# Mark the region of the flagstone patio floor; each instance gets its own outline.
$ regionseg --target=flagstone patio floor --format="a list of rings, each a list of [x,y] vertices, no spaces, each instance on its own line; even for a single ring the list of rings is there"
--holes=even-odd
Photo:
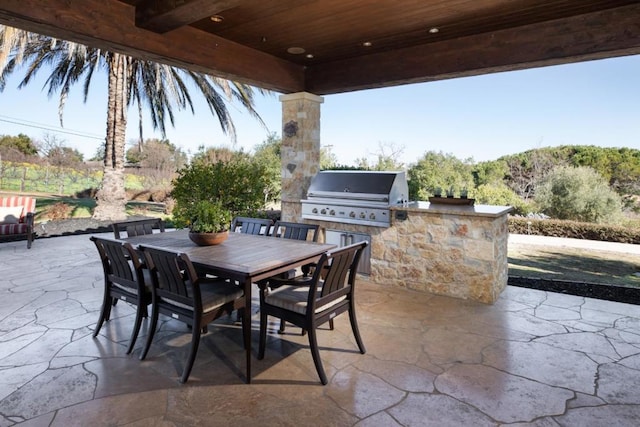
[[[178,382],[190,338],[189,330],[181,323],[164,318],[146,361],[137,360],[146,334],[146,320],[132,355],[124,354],[135,311],[120,301],[97,338],[91,338],[102,299],[103,277],[96,250],[87,235],[38,239],[28,251],[25,242],[0,243],[0,426],[301,426],[308,425],[365,426],[640,426],[640,306],[508,286],[494,306],[371,284],[363,279],[358,281],[358,318],[367,354],[358,353],[346,315],[336,318],[336,330],[321,329],[318,338],[329,385],[320,385],[305,336],[291,325],[283,336],[276,333],[277,321],[272,319],[265,360],[257,360],[258,300],[254,294],[253,317],[253,383],[244,383],[244,356],[240,327],[234,316],[214,322],[202,340],[190,379],[184,386]]]

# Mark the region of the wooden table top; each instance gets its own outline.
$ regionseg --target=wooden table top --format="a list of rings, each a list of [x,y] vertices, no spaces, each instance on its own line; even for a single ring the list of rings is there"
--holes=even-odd
[[[186,253],[194,264],[243,280],[247,278],[254,280],[269,277],[292,268],[315,261],[325,252],[336,247],[336,245],[302,241],[272,237],[259,236],[237,233],[230,233],[228,239],[219,245],[207,246],[198,246],[189,239],[187,230],[178,230],[133,237],[125,239],[134,246],[141,245],[153,246]]]

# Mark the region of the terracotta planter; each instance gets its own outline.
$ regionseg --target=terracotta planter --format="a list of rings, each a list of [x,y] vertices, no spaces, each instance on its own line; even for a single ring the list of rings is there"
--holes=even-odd
[[[210,233],[201,233],[189,232],[189,238],[195,243],[200,246],[206,246],[215,245],[219,244],[223,242],[228,238],[229,232],[225,231],[226,232]]]

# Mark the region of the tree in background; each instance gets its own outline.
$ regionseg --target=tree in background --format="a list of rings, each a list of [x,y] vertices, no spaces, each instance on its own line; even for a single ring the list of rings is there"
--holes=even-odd
[[[249,155],[241,151],[237,151],[229,147],[210,147],[206,148],[202,144],[194,155],[191,161],[194,162],[206,163],[228,162],[233,160],[238,157],[245,157]]]
[[[268,201],[281,200],[281,153],[282,139],[277,137],[274,132],[268,136],[267,140],[258,145],[254,148],[253,161],[265,170],[265,186],[264,190],[265,205]]]
[[[31,156],[37,155],[38,150],[33,140],[28,136],[22,133],[16,136],[2,135],[0,137],[0,155],[4,160],[15,161],[22,161]]]
[[[473,165],[473,159],[461,160],[450,154],[445,154],[441,152],[429,151],[416,163],[408,169],[408,176],[409,196],[410,200],[426,200],[435,194],[435,190],[439,188],[446,190],[452,189],[457,195],[462,189],[466,189],[470,192],[474,188]]]
[[[384,143],[380,142],[378,146],[378,151],[372,154],[375,158],[375,163],[371,163],[367,157],[364,157],[356,159],[357,169],[365,170],[387,171],[385,170],[393,171],[404,170],[404,165],[400,159],[404,151],[404,146],[398,146],[393,143]]]
[[[555,167],[559,165],[566,164],[566,160],[557,158],[552,149],[537,149],[511,156],[506,156],[499,159],[505,161],[508,167],[508,173],[505,179],[507,185],[517,193],[521,197],[526,200],[533,198],[537,187],[547,174]]]
[[[590,146],[573,146],[570,160],[572,165],[577,166],[587,166],[592,168],[605,178],[613,189],[619,194],[640,195],[640,150],[625,148],[609,148]]]
[[[127,163],[138,166],[138,173],[143,179],[143,185],[147,188],[165,187],[168,194],[170,190],[170,182],[174,178],[176,171],[187,164],[187,155],[179,148],[172,144],[169,140],[147,139],[141,144],[137,143],[126,152]]]
[[[554,218],[599,223],[616,223],[621,217],[621,200],[618,194],[611,190],[607,182],[603,177],[590,167],[577,167],[561,166],[552,170],[543,181],[539,187],[535,199],[536,203],[544,213]]]
[[[505,179],[509,173],[509,166],[505,160],[496,160],[490,161],[480,162],[475,165],[473,173],[476,186],[485,185],[505,185]]]
[[[45,133],[43,139],[37,142],[38,151],[48,164],[58,167],[75,167],[80,165],[83,161],[83,154],[76,149],[66,146],[66,141],[53,134]]]
[[[505,177],[505,183],[525,199],[529,199],[535,196],[536,187],[553,168],[560,166],[583,166],[590,167],[598,172],[619,195],[640,195],[640,150],[628,148],[619,148],[573,145],[568,146],[548,147],[530,150],[518,154],[502,157],[497,160],[507,162],[508,171]]]
[[[154,128],[160,130],[165,136],[165,121],[167,117],[174,124],[173,108],[194,110],[189,90],[189,83],[202,94],[212,114],[217,117],[222,130],[234,137],[234,126],[225,102],[237,101],[254,116],[258,117],[253,107],[253,90],[249,86],[210,76],[131,57],[4,26],[0,26],[0,92],[4,89],[7,76],[24,64],[27,72],[18,87],[25,87],[43,66],[52,69],[47,81],[49,97],[60,90],[60,119],[62,125],[62,112],[71,87],[81,80],[86,103],[92,77],[97,72],[106,72],[108,76],[108,100],[103,181],[97,195],[97,205],[92,216],[97,219],[119,220],[126,217],[125,208],[126,200],[124,174],[125,148],[125,135],[128,108],[136,103],[140,112],[146,106]]]
[[[326,145],[321,147],[320,152],[320,170],[330,170],[335,168],[338,164],[338,160],[336,155],[332,151],[332,145]]]
[[[92,157],[88,159],[88,161],[93,162],[97,162],[104,161],[105,155],[105,149],[104,145],[101,145],[97,147],[96,151]]]
[[[527,215],[531,210],[530,204],[528,203],[519,196],[510,188],[503,183],[495,183],[493,184],[481,184],[472,192],[476,203],[481,204],[504,206],[510,206],[514,208],[512,213],[518,215]]]

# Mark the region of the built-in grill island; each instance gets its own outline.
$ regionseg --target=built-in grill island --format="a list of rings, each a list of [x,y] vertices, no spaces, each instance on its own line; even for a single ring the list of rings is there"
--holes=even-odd
[[[373,171],[321,171],[311,181],[306,200],[302,200],[302,217],[306,219],[313,219],[325,221],[381,227],[390,227],[390,206],[401,206],[408,202],[408,186],[405,172]]]
[[[322,171],[312,178],[305,198],[299,202],[301,221],[320,224],[322,240],[341,246],[364,240],[370,242],[361,260],[359,272],[368,276],[369,282],[386,286],[395,286],[488,303],[494,303],[507,284],[508,272],[507,245],[508,241],[508,206],[467,205],[421,202],[409,202],[407,177],[404,172],[390,171]]]
[[[370,242],[362,256],[359,267],[359,273],[369,275],[371,271],[371,250],[372,234],[376,233],[378,227],[391,227],[391,207],[407,204],[408,188],[405,172],[389,171],[322,171],[312,178],[306,199],[301,201],[302,219],[323,221],[325,242],[343,246],[363,241]]]

